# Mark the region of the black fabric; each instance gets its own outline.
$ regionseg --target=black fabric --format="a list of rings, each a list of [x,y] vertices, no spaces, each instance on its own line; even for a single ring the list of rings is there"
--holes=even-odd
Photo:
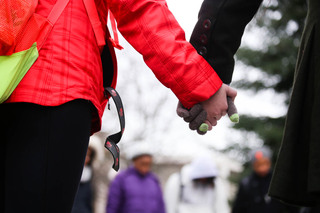
[[[320,206],[319,205],[317,206],[313,207],[309,207],[301,208],[303,209],[299,212],[301,213],[319,213],[320,211]]]
[[[245,27],[255,14],[263,0],[204,0],[199,13],[198,21],[193,31],[190,42],[198,52],[201,55],[205,58],[214,69],[225,84],[230,84],[234,68],[234,56],[240,45],[241,40]]]
[[[120,167],[120,150],[118,146],[117,145],[120,141],[122,137],[123,133],[125,129],[125,119],[123,105],[120,96],[116,91],[116,90],[110,87],[106,87],[108,88],[105,88],[106,96],[111,96],[115,103],[117,110],[119,118],[120,124],[120,130],[119,132],[112,135],[108,136],[105,142],[105,148],[109,151],[110,151],[113,157],[114,161],[113,167],[112,168],[116,171],[118,171]]]
[[[0,174],[1,182],[0,187],[1,199],[0,212],[11,213],[23,212],[28,213],[70,213],[73,204],[73,200],[77,190],[83,167],[90,134],[91,124],[91,103],[84,100],[75,100],[56,107],[49,107],[41,106],[29,103],[0,104],[0,114],[1,158],[0,162],[1,168]]]
[[[106,98],[112,97],[115,103],[119,117],[120,125],[120,132],[109,136],[108,137],[105,142],[105,148],[111,153],[114,160],[113,169],[116,171],[118,171],[120,167],[120,150],[117,145],[120,141],[125,128],[125,119],[123,106],[122,101],[119,94],[115,89],[111,87],[113,82],[116,78],[117,67],[114,49],[110,41],[110,35],[108,29],[107,31],[106,40],[106,44],[101,55],[102,66],[103,70],[103,81],[104,91]]]
[[[108,33],[107,37],[106,44],[101,54],[101,59],[103,71],[103,83],[104,87],[107,87],[112,85],[112,82],[114,78],[114,75],[116,75],[114,67],[115,65],[113,64],[112,55],[111,51],[113,51],[113,54],[115,54],[114,52],[114,48],[109,46],[108,40],[109,40]]]
[[[308,0],[308,10],[305,28],[303,34],[299,51],[295,74],[295,79],[286,121],[284,136],[275,169],[274,175],[270,189],[270,195],[289,203],[305,206],[320,205],[320,140],[318,136],[320,128],[320,54],[319,50],[320,48],[320,0]]]
[[[268,196],[268,190],[271,180],[272,173],[270,173],[265,177],[260,177],[254,173],[249,176],[245,178],[241,181],[237,195],[233,206],[232,213],[298,213],[300,209],[293,207],[287,206],[283,204],[276,200],[275,200]]]
[[[93,195],[91,181],[86,181],[88,182],[81,182],[79,186],[78,192],[77,192],[72,210],[72,212],[70,213],[91,213],[93,212],[92,207],[92,199]]]
[[[320,51],[320,30],[319,26],[320,16],[320,0],[307,0],[308,4],[308,10],[305,28],[303,34],[297,62],[294,85],[287,117],[284,135],[270,190],[270,195],[276,198],[289,203],[303,206],[307,205],[310,206],[320,204],[320,141],[318,135],[320,128]],[[197,50],[210,64],[215,70],[225,84],[229,84],[231,82],[234,65],[234,60],[233,56],[239,47],[242,35],[245,27],[252,18],[261,3],[261,0],[204,0],[203,4],[199,13],[199,20],[196,25],[190,41]]]

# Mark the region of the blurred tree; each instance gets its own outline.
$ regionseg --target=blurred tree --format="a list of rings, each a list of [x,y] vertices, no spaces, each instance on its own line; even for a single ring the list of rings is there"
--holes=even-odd
[[[244,78],[232,84],[239,89],[247,89],[258,93],[267,89],[274,91],[277,94],[284,95],[285,99],[284,105],[288,106],[292,86],[296,60],[301,35],[303,30],[306,13],[306,0],[268,0],[264,2],[252,23],[248,27],[248,31],[254,31],[264,35],[257,39],[260,40],[259,48],[253,48],[247,45],[240,48],[236,55],[236,59],[249,67],[253,67],[259,69],[259,78],[253,80]],[[285,116],[275,118],[267,117],[257,117],[250,115],[241,115],[241,123],[234,125],[234,128],[246,132],[254,132],[257,136],[263,140],[265,145],[270,147],[274,152],[274,161],[275,161],[281,142],[285,121]]]

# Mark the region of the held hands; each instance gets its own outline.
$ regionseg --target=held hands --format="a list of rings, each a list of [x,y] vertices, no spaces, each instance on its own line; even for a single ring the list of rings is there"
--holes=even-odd
[[[207,100],[198,104],[194,105],[190,110],[184,108],[179,101],[177,109],[177,114],[181,117],[187,122],[189,123],[189,128],[192,130],[197,130],[198,133],[202,135],[208,131],[212,130],[212,127],[217,125],[217,121],[222,117],[228,113],[231,121],[235,122],[239,122],[239,117],[237,113],[236,108],[233,102],[237,94],[237,91],[225,84],[223,84],[219,90],[212,96]]]

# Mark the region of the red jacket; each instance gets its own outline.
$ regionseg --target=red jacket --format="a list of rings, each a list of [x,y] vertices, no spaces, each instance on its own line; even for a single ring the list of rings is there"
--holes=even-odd
[[[28,102],[46,106],[57,106],[72,100],[81,98],[91,101],[96,109],[93,119],[92,133],[98,131],[101,125],[101,118],[107,101],[103,94],[102,71],[100,55],[100,50],[96,42],[93,30],[82,1],[78,0],[71,0],[58,20],[40,52],[39,57],[7,102]],[[190,107],[199,102],[206,100],[218,90],[222,83],[219,77],[211,67],[185,39],[185,34],[169,10],[164,0],[95,0],[103,27],[105,25],[108,8],[112,11],[117,21],[119,30],[124,37],[136,50],[142,54],[145,61],[157,77],[164,85],[172,90],[185,107]],[[46,17],[56,0],[40,0],[36,12]]]

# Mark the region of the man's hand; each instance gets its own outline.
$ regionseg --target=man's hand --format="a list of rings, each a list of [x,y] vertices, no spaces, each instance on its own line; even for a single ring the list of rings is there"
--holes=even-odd
[[[225,84],[222,84],[221,88],[212,96],[207,100],[203,102],[200,103],[205,111],[207,112],[207,117],[205,121],[206,124],[208,124],[208,130],[211,130],[213,126],[217,126],[217,121],[221,119],[221,117],[222,117],[227,114],[228,107],[227,98],[228,97],[230,97],[233,102],[238,92],[234,89]]]
[[[219,90],[215,94],[205,101],[195,105],[189,110],[183,107],[179,101],[177,108],[177,114],[181,117],[188,123],[191,130],[197,130],[198,134],[204,135],[207,131],[202,129],[207,129],[210,131],[212,128],[212,126],[216,126],[218,120],[228,112],[228,106],[227,97],[231,98],[233,102],[237,94],[237,91],[225,84],[223,84]],[[202,124],[206,122],[207,126]]]

